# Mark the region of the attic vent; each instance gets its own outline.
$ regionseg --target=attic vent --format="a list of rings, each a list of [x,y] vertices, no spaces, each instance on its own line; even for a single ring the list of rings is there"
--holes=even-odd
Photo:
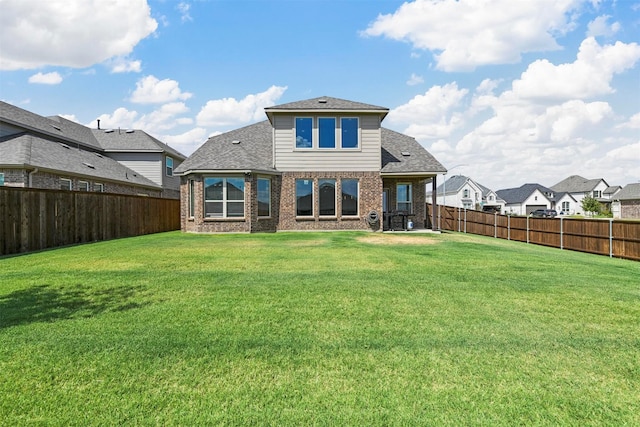
[[[66,145],[68,144],[60,143],[61,146],[67,149],[70,149],[70,146]]]
[[[135,132],[135,130],[131,129],[129,129],[125,131],[126,133],[130,134]]]
[[[240,144],[241,141],[239,140],[234,140],[233,139],[232,144]]]
[[[102,155],[98,153],[94,153],[97,157],[102,158],[104,157]]]
[[[403,152],[402,153],[401,152],[402,156],[407,156],[405,157],[411,156],[411,153],[409,152],[405,152],[407,151]]]
[[[55,129],[59,131],[61,131],[61,128],[59,126],[52,124],[50,125]]]
[[[318,102],[322,104],[326,104],[327,103],[327,99],[323,98],[319,99]]]
[[[108,129],[103,132],[107,133],[113,133],[114,131],[114,129]]]
[[[94,167],[92,164],[85,162],[83,162],[83,166],[84,165],[92,169],[95,169],[95,165]]]

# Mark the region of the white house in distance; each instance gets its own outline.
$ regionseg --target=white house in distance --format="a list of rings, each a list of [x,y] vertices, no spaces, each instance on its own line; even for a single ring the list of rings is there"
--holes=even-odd
[[[504,213],[514,215],[528,215],[535,210],[540,209],[553,209],[554,205],[554,200],[555,194],[552,190],[539,184],[529,183],[517,188],[503,189],[496,192],[498,196],[505,201],[505,206]]]
[[[478,183],[469,177],[461,175],[453,175],[436,189],[437,197],[437,204],[476,210],[488,210],[494,212],[502,212],[504,208],[505,204],[504,200],[500,199],[494,191]],[[427,201],[431,197],[432,193],[428,190],[427,195]]]
[[[569,193],[573,200],[567,199],[557,204],[556,209],[562,211],[566,214],[583,214],[582,201],[587,196],[593,197],[603,204],[610,204],[615,191],[611,191],[617,187],[610,187],[603,178],[591,179],[587,179],[577,175],[573,175],[550,187],[555,193]]]

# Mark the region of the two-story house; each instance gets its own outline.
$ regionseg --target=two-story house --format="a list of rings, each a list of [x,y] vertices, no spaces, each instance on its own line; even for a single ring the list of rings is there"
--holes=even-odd
[[[58,116],[45,117],[0,101],[0,185],[18,187],[116,193],[179,199],[180,179],[173,175],[173,170],[185,159],[184,155],[141,130],[93,129]]]
[[[446,172],[445,168],[413,138],[382,127],[381,123],[390,110],[383,107],[328,97],[322,97],[265,108],[267,120],[210,138],[174,171],[181,176],[182,231],[191,232],[246,232],[292,230],[379,230],[384,228],[383,213],[399,211],[409,214],[417,228],[423,226],[427,217],[424,187],[430,181],[435,190],[437,175]]]
[[[613,189],[607,184],[605,180],[601,178],[595,179],[587,179],[577,175],[572,175],[552,186],[550,188],[557,193],[567,193],[572,197],[564,199],[555,209],[570,214],[583,214],[582,201],[587,196],[592,197],[609,207],[611,203],[611,192]]]
[[[469,177],[462,175],[454,175],[449,178],[440,185],[437,189],[437,204],[476,210],[482,210],[494,212],[502,212],[505,204],[504,200],[500,199],[494,191],[482,185]],[[431,192],[427,190],[427,200],[431,196]]]

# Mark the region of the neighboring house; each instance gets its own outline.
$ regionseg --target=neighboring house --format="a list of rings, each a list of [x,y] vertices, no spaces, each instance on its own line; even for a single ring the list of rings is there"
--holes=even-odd
[[[182,230],[188,232],[247,232],[293,230],[379,230],[386,226],[388,214],[398,211],[409,213],[416,227],[420,228],[426,223],[425,184],[430,181],[435,190],[437,174],[446,172],[445,168],[413,138],[381,127],[381,123],[388,113],[388,108],[327,97],[322,97],[265,108],[267,120],[212,137],[180,165],[174,172],[182,177]]]
[[[555,193],[550,189],[539,184],[529,183],[517,188],[503,189],[496,192],[498,197],[505,201],[505,206],[504,213],[515,215],[528,215],[535,210],[540,209],[553,209],[555,204]]]
[[[582,201],[585,197],[589,196],[596,199],[607,207],[612,201],[607,198],[605,194],[611,194],[606,192],[610,187],[603,178],[593,179],[587,179],[577,175],[573,175],[550,187],[555,193],[569,193],[576,202],[571,205],[569,210],[561,209],[568,214],[583,214]]]
[[[564,215],[568,215],[575,211],[577,205],[577,201],[571,194],[566,192],[554,194],[554,198],[555,202],[554,204],[554,208],[559,214]]]
[[[616,193],[612,201],[612,210],[614,218],[629,219],[640,219],[640,182],[627,185]]]
[[[104,192],[172,198],[179,198],[179,178],[173,176],[173,170],[185,159],[184,155],[140,130],[110,130],[92,129],[59,116],[44,117],[0,101],[0,185],[22,187]]]
[[[502,212],[505,204],[504,200],[500,199],[495,192],[468,177],[461,175],[453,175],[436,189],[437,199],[437,204],[476,210],[486,210]],[[427,190],[427,200],[430,200],[431,192]]]

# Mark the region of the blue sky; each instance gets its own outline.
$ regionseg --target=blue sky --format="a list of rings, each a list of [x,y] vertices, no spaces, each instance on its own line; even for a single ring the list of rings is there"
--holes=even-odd
[[[42,115],[61,115],[94,128],[99,117],[102,127],[141,128],[188,155],[210,136],[265,119],[264,107],[320,96],[330,96],[388,107],[391,111],[382,125],[414,137],[454,174],[465,174],[494,189],[516,187],[531,181],[550,186],[571,175],[605,179],[611,186],[640,181],[640,0],[629,0],[420,0],[409,2],[390,0],[113,0],[0,0],[0,99]]]

